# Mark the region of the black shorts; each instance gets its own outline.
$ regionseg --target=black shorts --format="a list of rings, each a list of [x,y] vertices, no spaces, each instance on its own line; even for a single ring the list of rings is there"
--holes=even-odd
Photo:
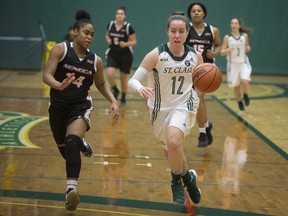
[[[123,53],[117,53],[113,52],[110,50],[107,51],[106,60],[106,67],[112,67],[119,68],[120,71],[127,74],[130,74],[130,71],[132,66],[133,60],[133,56],[131,52]]]
[[[67,126],[76,119],[83,118],[86,120],[87,124],[87,132],[90,128],[90,115],[93,108],[92,105],[92,100],[87,100],[82,103],[70,105],[66,105],[61,107],[50,104],[48,109],[49,115],[49,121],[51,130],[56,143],[59,145],[60,144],[64,144],[66,135]]]

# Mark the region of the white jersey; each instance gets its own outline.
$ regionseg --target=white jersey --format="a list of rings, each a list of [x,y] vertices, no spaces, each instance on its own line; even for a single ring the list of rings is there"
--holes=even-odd
[[[152,123],[154,118],[156,119],[158,111],[169,111],[184,104],[188,109],[190,111],[194,111],[193,100],[198,97],[196,92],[192,88],[193,85],[192,80],[192,74],[196,66],[198,61],[196,51],[191,47],[185,44],[185,54],[181,57],[177,57],[172,54],[169,49],[166,43],[158,46],[159,56],[157,64],[149,74],[148,72],[148,86],[156,90],[152,97],[148,99],[148,105],[151,110],[153,110],[152,115]]]
[[[235,36],[229,35],[228,38],[228,47],[230,48],[234,48],[227,56],[227,61],[231,63],[245,63],[247,58],[245,49],[246,45],[246,38],[244,34],[240,34],[240,37],[238,38],[233,37]]]

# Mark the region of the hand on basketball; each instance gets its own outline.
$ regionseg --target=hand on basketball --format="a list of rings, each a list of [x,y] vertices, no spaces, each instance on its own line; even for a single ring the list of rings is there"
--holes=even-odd
[[[140,96],[146,99],[150,98],[154,93],[154,89],[149,87],[143,87],[138,91]]]
[[[60,86],[59,90],[63,90],[64,89],[72,83],[73,83],[76,78],[75,79],[74,73],[70,73],[72,74],[69,74],[67,78],[64,79],[60,85]]]

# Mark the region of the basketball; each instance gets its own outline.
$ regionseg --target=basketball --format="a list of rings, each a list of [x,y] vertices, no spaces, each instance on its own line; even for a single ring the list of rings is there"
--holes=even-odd
[[[210,93],[215,91],[220,87],[222,80],[222,75],[220,70],[215,64],[209,63],[202,63],[195,68],[193,73],[192,76],[193,84],[196,89],[204,93]]]

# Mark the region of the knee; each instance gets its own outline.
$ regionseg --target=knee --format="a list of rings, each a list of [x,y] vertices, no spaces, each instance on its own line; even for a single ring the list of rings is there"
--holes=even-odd
[[[80,148],[80,146],[82,141],[78,136],[74,135],[67,135],[65,138],[65,149],[66,163],[69,164],[76,164],[81,163]]]
[[[180,149],[182,145],[180,140],[176,137],[170,136],[172,137],[168,137],[167,142],[168,150],[171,151],[176,151]]]

